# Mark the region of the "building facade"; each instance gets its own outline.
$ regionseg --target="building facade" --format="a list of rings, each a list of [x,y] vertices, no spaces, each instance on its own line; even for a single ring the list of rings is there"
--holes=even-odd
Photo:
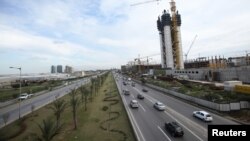
[[[57,65],[57,73],[63,73],[63,66],[61,65]]]
[[[70,74],[73,72],[73,68],[71,66],[67,66],[66,64],[64,72]]]
[[[57,66],[52,65],[51,68],[51,73],[56,73],[57,72],[56,67]]]

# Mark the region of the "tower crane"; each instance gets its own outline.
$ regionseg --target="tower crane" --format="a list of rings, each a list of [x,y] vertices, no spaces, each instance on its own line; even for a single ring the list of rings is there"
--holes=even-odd
[[[186,54],[185,55],[185,59],[187,62],[187,57],[189,53],[189,52],[191,49],[198,35],[195,35],[195,36],[189,47],[189,48]]]
[[[149,63],[149,59],[153,59],[152,58],[148,58],[149,57],[160,55],[160,53],[156,53],[158,54],[153,54],[146,56],[142,57],[141,58],[139,54],[138,58],[135,58],[134,61],[137,61],[139,66],[139,74],[141,74],[141,59],[147,58],[147,62],[148,65]]]
[[[154,2],[159,2],[161,0],[147,0],[149,1],[140,2],[129,5],[132,6],[136,6],[142,4]]]

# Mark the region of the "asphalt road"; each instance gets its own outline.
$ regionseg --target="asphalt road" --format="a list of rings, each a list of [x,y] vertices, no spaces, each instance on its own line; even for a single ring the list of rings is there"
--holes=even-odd
[[[31,112],[32,106],[33,104],[36,110],[37,109],[46,105],[52,102],[57,98],[61,97],[67,94],[72,90],[75,88],[77,88],[89,82],[90,81],[89,78],[83,78],[83,79],[72,82],[72,83],[65,86],[62,86],[57,89],[51,91],[37,96],[33,96],[33,97],[26,100],[21,101],[20,104],[20,113],[21,117]],[[9,117],[8,124],[18,119],[19,117],[19,102],[18,102],[14,104],[0,109],[0,128],[4,126],[4,123],[2,118],[1,118],[5,113],[9,113]]]
[[[238,124],[232,121],[213,113],[209,112],[213,116],[213,121],[209,123],[200,120],[192,116],[193,111],[202,110],[206,110],[199,107],[194,106],[184,102],[183,101],[167,95],[161,92],[145,87],[149,92],[142,92],[142,87],[140,84],[136,84],[134,88],[130,85],[126,85],[126,86],[122,84],[123,81],[121,76],[116,77],[117,86],[119,90],[125,106],[131,119],[132,124],[134,127],[135,133],[139,141],[171,141],[175,140],[186,141],[207,141],[207,124]],[[175,121],[179,123],[179,125],[183,128],[184,132],[184,137],[172,137],[169,132],[164,129],[164,123],[174,121]],[[159,101],[166,105],[166,111],[159,111],[154,108],[153,105],[156,101]],[[139,109],[134,109],[130,108],[129,104],[132,99],[136,99],[139,103]],[[141,100],[137,99],[136,97],[138,93],[144,95],[145,99]],[[130,95],[125,95],[121,93],[125,89],[130,90]]]

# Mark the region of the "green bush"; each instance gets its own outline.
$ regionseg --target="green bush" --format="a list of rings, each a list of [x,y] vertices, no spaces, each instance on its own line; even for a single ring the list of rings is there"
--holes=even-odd
[[[108,110],[108,106],[103,106],[102,110],[105,111],[107,111]]]
[[[13,94],[12,95],[13,98],[17,98],[19,94],[15,93]]]

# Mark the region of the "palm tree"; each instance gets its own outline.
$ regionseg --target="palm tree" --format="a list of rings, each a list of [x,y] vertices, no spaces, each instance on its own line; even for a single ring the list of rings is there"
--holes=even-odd
[[[90,99],[91,103],[92,101],[92,96],[94,92],[94,80],[95,82],[94,78],[91,78],[91,86]]]
[[[96,77],[98,78],[98,90],[101,86],[101,77],[100,76]]]
[[[75,89],[73,90],[72,90],[70,94],[71,98],[71,99],[70,103],[71,101],[72,111],[74,123],[74,128],[76,131],[77,127],[77,123],[76,114],[77,108],[79,104],[79,100],[77,98],[77,90]]]
[[[89,94],[89,90],[85,87],[83,86],[81,87],[80,88],[80,89],[82,97],[81,96],[82,100],[82,104],[83,103],[83,99],[84,99],[85,105],[85,112],[87,109],[87,99]]]
[[[98,88],[98,83],[96,82],[98,82],[96,78],[94,82],[95,88],[95,96],[97,94]]]
[[[61,115],[64,110],[65,110],[67,105],[64,100],[57,100],[53,102],[53,106],[49,108],[53,110],[54,114],[56,117],[56,122],[57,128],[59,126],[60,122]]]
[[[41,133],[41,137],[37,137],[36,140],[38,140],[42,141],[42,140],[46,141],[50,141],[54,138],[53,137],[60,133],[61,129],[62,129],[62,125],[58,126],[54,123],[55,122],[50,119],[52,118],[47,118],[49,119],[43,120],[42,124],[38,124],[38,126],[42,134]]]

